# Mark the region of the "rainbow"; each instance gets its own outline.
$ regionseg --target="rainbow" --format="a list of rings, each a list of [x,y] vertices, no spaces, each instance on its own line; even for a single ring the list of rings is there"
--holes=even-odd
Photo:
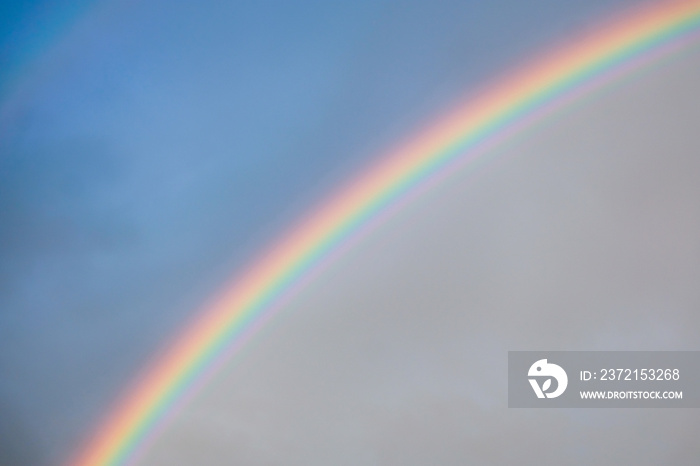
[[[559,48],[490,86],[427,129],[391,151],[362,175],[343,188],[295,226],[248,268],[209,306],[184,331],[138,378],[71,464],[78,465],[119,465],[133,462],[165,418],[235,351],[301,286],[371,224],[382,220],[393,207],[457,167],[473,164],[490,147],[587,91],[700,38],[700,1],[674,1],[650,6],[618,18]]]

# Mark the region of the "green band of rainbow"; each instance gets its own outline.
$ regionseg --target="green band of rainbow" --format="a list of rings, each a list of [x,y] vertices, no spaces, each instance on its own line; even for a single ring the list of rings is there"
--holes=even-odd
[[[618,19],[575,42],[560,48],[488,88],[475,99],[448,115],[428,129],[391,152],[359,178],[340,191],[285,235],[235,281],[211,306],[204,310],[165,353],[139,378],[72,464],[79,465],[120,465],[130,461],[164,416],[220,361],[237,348],[267,319],[282,299],[307,280],[320,264],[388,208],[455,165],[473,164],[488,146],[521,128],[559,103],[567,102],[603,77],[623,71],[641,60],[653,58],[698,37],[700,32],[700,0],[659,4]]]

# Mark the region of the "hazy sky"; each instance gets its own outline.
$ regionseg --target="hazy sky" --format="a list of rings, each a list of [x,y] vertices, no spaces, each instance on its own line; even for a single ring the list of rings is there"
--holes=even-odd
[[[640,1],[526,2],[98,2],[81,10],[60,1],[4,2],[0,10],[0,334],[0,464],[55,464],[83,437],[138,368],[244,262],[252,258],[291,221],[398,140],[483,83],[596,20]],[[700,221],[696,124],[700,119],[700,55],[696,46],[599,92],[498,149],[498,161],[475,173],[459,173],[400,213],[356,247],[310,286],[180,415],[144,460],[144,464],[451,464],[515,461],[526,452],[533,463],[621,454],[615,442],[633,449],[639,461],[676,463],[699,455],[690,434],[699,428],[690,411],[515,411],[504,408],[505,351],[509,349],[696,349]],[[561,441],[543,457],[539,447],[555,437]]]

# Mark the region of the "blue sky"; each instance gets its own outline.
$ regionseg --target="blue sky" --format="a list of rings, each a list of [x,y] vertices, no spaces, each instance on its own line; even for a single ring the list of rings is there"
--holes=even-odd
[[[58,0],[41,2],[3,2],[0,11],[0,211],[0,452],[1,461],[52,465],[80,439],[142,363],[197,310],[199,305],[289,224],[390,145],[426,123],[496,75],[610,13],[641,1],[507,1],[201,2],[80,2],[80,7]]]

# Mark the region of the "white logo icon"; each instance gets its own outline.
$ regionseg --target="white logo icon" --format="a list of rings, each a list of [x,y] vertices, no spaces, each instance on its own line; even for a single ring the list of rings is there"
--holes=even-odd
[[[541,387],[536,378],[529,378],[529,381],[538,398],[555,398],[561,395],[566,389],[568,382],[568,378],[566,373],[559,365],[548,363],[546,359],[542,359],[535,362],[530,368],[527,376],[545,378]],[[556,379],[557,383],[555,391],[547,392],[551,385],[552,378]]]

